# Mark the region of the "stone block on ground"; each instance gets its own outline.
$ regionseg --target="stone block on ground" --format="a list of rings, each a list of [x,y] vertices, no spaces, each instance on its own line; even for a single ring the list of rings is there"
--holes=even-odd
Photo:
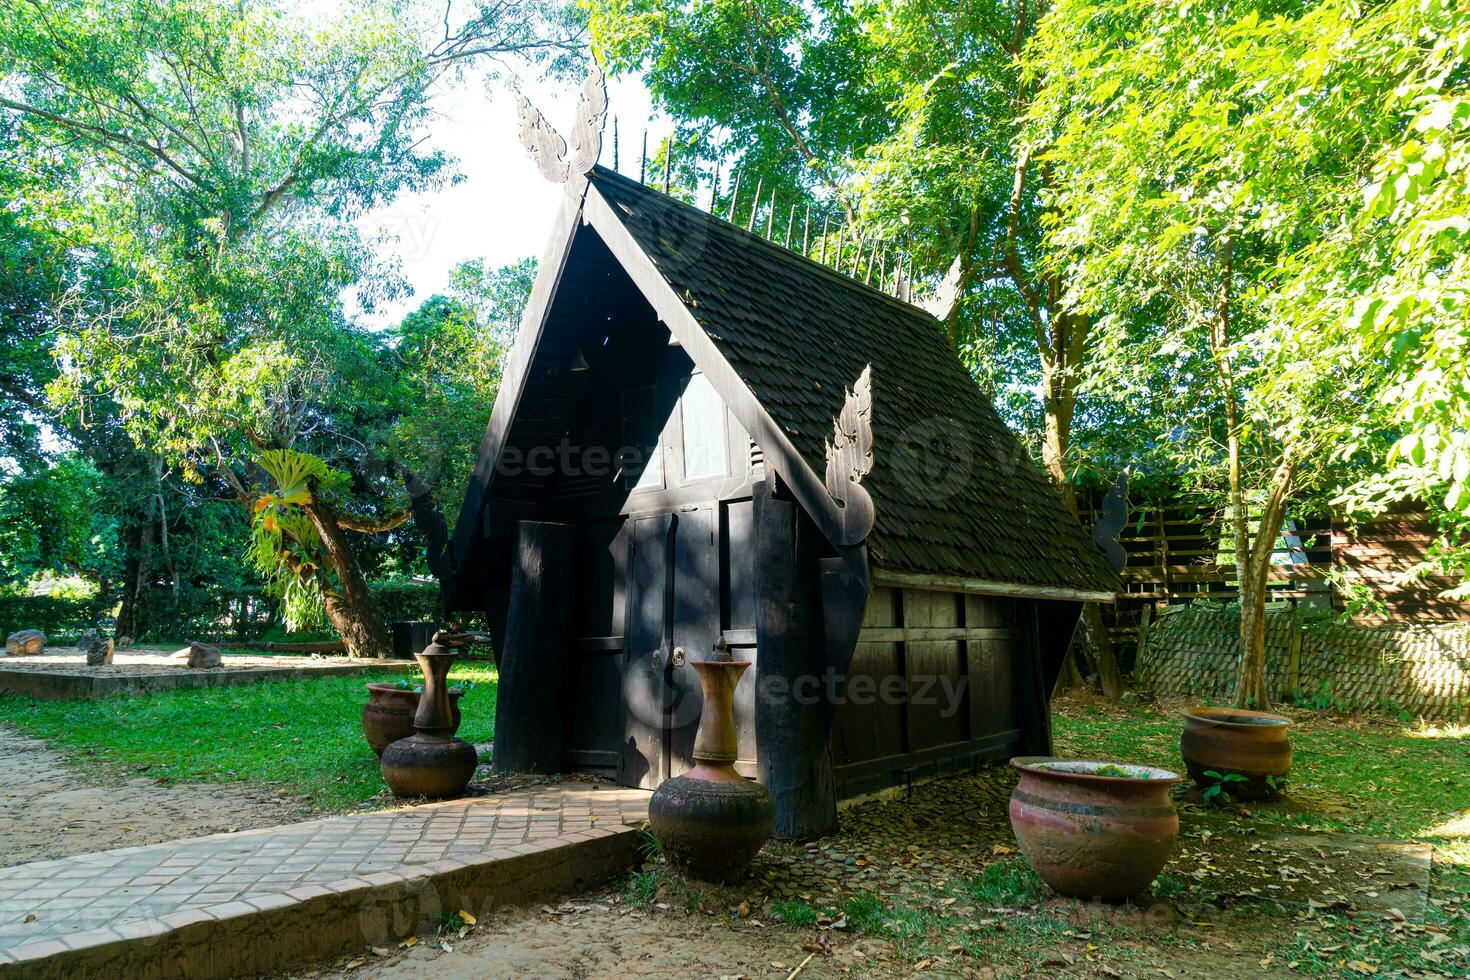
[[[85,654],[87,665],[92,666],[106,665],[113,663],[114,644],[112,640],[101,636],[96,630],[88,630],[82,635],[77,644],[79,649]]]
[[[10,656],[33,656],[41,654],[44,650],[48,638],[42,631],[34,629],[23,629],[10,634],[6,639],[6,654]]]
[[[173,654],[172,658],[185,660],[185,666],[192,668],[218,668],[223,666],[221,649],[217,646],[197,641],[191,641],[188,647],[182,649]]]

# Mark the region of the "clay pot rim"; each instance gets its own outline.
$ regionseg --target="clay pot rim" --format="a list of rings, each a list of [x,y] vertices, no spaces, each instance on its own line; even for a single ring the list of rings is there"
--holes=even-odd
[[[1292,726],[1292,719],[1268,712],[1226,707],[1193,707],[1180,712],[1185,718],[1232,729],[1245,730],[1277,729]]]
[[[371,682],[365,684],[365,688],[371,692],[391,693],[409,695],[418,695],[422,693],[422,684],[417,688],[401,688],[396,683],[386,682]],[[451,685],[448,690],[451,697],[460,697],[465,693],[465,689],[457,689]]]
[[[1128,786],[1132,787],[1169,786],[1183,782],[1184,776],[1159,767],[1105,760],[1059,758],[1055,757],[1014,757],[1009,763],[1018,770],[1065,781],[1095,786]],[[1116,776],[1054,768],[1059,765],[1094,767],[1115,766],[1122,769],[1136,771],[1145,771],[1151,774],[1149,778]]]

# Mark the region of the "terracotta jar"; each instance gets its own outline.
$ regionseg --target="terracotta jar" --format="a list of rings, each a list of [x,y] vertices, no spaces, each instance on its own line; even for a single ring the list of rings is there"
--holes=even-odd
[[[405,689],[390,683],[370,683],[365,685],[370,697],[362,709],[361,722],[365,738],[379,757],[388,744],[414,734],[413,720],[418,704],[421,690]],[[449,693],[454,732],[458,729],[461,719],[459,699],[464,693],[463,689],[451,689]]]
[[[445,798],[462,794],[474,774],[479,760],[474,747],[454,736],[455,722],[445,676],[459,652],[436,636],[435,640],[416,657],[423,671],[424,685],[414,717],[414,735],[390,743],[381,754],[380,769],[393,794],[401,797]]]
[[[1008,805],[1012,827],[1026,861],[1049,886],[1061,894],[1089,900],[1120,901],[1146,892],[1174,851],[1180,824],[1168,790],[1182,780],[1176,773],[1150,767],[1084,760],[1064,760],[1042,757],[1022,757],[1011,760],[1021,776]]]
[[[752,859],[770,836],[774,825],[774,802],[765,787],[740,775],[732,766],[738,756],[738,741],[733,712],[733,696],[740,677],[751,663],[730,661],[727,649],[717,644],[716,659],[688,662],[698,673],[704,699],[693,753],[697,765],[684,774],[661,782],[649,802],[649,818],[652,829],[670,863],[697,878],[710,881],[734,881],[744,875]]]
[[[1189,776],[1204,789],[1217,784],[1233,797],[1254,801],[1274,799],[1286,783],[1292,765],[1292,752],[1288,736],[1291,719],[1268,713],[1234,708],[1198,707],[1185,711],[1180,750]],[[1209,771],[1220,775],[1208,776]]]

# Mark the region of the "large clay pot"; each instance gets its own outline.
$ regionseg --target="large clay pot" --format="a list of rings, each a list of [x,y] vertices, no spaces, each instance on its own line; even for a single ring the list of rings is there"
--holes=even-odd
[[[454,648],[440,643],[437,639],[416,656],[424,674],[424,686],[414,718],[414,735],[390,743],[381,754],[380,769],[391,790],[399,797],[445,798],[461,794],[474,774],[479,759],[474,747],[454,737],[455,722],[445,676],[459,654]]]
[[[405,689],[389,683],[370,683],[365,685],[369,693],[369,699],[362,709],[361,722],[365,737],[377,755],[381,756],[388,744],[414,734],[414,718],[420,697],[420,690]],[[463,689],[450,689],[449,694],[454,733],[462,720],[458,700],[464,693]]]
[[[1182,778],[1164,769],[1095,761],[1023,757],[1010,760],[1021,776],[1010,800],[1009,812],[1013,830],[1025,858],[1041,878],[1060,894],[1091,900],[1118,901],[1146,892],[1173,853],[1180,824],[1168,789]],[[1099,774],[1122,771],[1127,776]]]
[[[1285,784],[1291,770],[1292,756],[1288,735],[1291,719],[1267,713],[1234,708],[1198,707],[1185,711],[1180,750],[1189,776],[1204,789],[1219,783],[1231,796],[1246,800],[1267,800],[1275,798]],[[1242,776],[1243,780],[1223,778],[1231,775]],[[1207,772],[1219,773],[1219,777],[1207,776]]]
[[[649,802],[649,818],[652,829],[671,864],[702,880],[724,882],[740,879],[774,827],[774,802],[765,787],[738,774],[732,765],[738,756],[738,742],[733,713],[733,692],[748,663],[714,659],[689,663],[698,673],[704,700],[693,754],[697,765],[686,773],[661,782]]]

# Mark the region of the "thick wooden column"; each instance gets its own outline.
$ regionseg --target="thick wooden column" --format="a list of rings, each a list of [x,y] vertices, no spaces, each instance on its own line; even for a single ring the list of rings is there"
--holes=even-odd
[[[1027,754],[1050,755],[1052,750],[1050,701],[1082,612],[1082,603],[1069,601],[1029,600],[1022,602],[1020,622],[1029,635],[1025,649],[1030,663],[1019,673],[1025,682],[1017,685],[1018,718]]]
[[[496,772],[554,772],[562,769],[564,744],[563,711],[563,671],[568,658],[570,602],[573,585],[574,534],[571,525],[522,521],[518,527],[503,645],[498,658],[499,671],[493,761]]]
[[[828,704],[827,661],[822,612],[821,570],[814,538],[816,532],[793,501],[774,498],[768,486],[757,486],[754,501],[757,607],[757,661],[756,728],[759,777],[775,799],[775,836],[799,841],[831,832],[837,825],[835,790],[828,739],[831,708]]]

